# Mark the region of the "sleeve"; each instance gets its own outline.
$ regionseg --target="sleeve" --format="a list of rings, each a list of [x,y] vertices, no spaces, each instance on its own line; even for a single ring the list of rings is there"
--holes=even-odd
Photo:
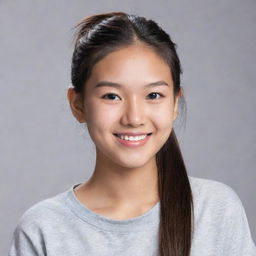
[[[230,192],[230,196],[228,206],[229,206],[225,214],[224,212],[222,217],[226,216],[224,225],[226,236],[225,235],[224,250],[225,251],[224,255],[241,256],[256,256],[256,247],[254,242],[252,238],[245,210],[240,199],[234,190],[231,188]]]
[[[40,232],[40,229],[34,225],[32,221],[29,221],[23,218],[21,218],[13,233],[13,234],[10,247],[8,256],[46,256],[45,246],[44,245],[43,238]]]

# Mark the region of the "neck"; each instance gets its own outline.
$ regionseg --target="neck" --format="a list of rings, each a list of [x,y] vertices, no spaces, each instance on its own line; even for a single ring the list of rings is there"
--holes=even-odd
[[[102,160],[97,159],[93,174],[89,180],[83,185],[83,189],[87,191],[87,195],[90,195],[91,202],[97,202],[98,205],[112,205],[127,206],[155,204],[159,200],[158,191],[158,176],[155,158],[154,158],[144,165],[136,168],[131,168],[121,167],[112,163],[111,164],[105,160],[101,159]]]

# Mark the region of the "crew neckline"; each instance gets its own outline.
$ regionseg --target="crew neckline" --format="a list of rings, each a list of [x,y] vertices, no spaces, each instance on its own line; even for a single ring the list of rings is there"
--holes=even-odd
[[[69,207],[75,215],[84,221],[102,230],[121,231],[130,231],[143,230],[146,228],[151,228],[159,224],[160,200],[156,204],[143,214],[135,217],[123,220],[118,220],[109,218],[95,212],[90,209],[80,202],[76,196],[74,191],[75,187],[79,186],[81,183],[70,186],[68,190],[66,196],[66,201]]]

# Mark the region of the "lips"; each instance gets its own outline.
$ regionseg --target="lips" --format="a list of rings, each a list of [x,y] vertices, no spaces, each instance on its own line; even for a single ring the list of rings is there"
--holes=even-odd
[[[146,136],[153,134],[151,133],[114,133],[115,136],[119,136],[117,135],[121,136],[119,135],[130,136],[136,137],[134,136],[148,135]]]
[[[117,142],[121,144],[123,146],[129,147],[132,148],[140,147],[146,144],[148,140],[150,140],[151,137],[149,136],[153,133],[147,133],[149,134],[144,133],[144,135],[148,135],[143,138],[144,139],[138,140],[130,140],[122,139],[120,135],[119,137],[118,134],[113,134],[116,138]]]

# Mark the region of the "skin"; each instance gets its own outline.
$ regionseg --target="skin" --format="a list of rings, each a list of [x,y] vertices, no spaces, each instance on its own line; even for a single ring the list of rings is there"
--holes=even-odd
[[[68,89],[67,96],[74,117],[81,123],[87,123],[88,131],[96,147],[96,162],[94,172],[90,179],[74,189],[75,195],[80,202],[93,211],[106,217],[119,220],[135,217],[143,214],[155,205],[159,200],[157,185],[157,168],[155,158],[156,154],[167,140],[171,132],[173,123],[178,113],[178,102],[181,91],[174,101],[173,82],[169,67],[152,49],[142,43],[138,43],[134,45],[119,49],[109,54],[94,65],[90,78],[86,81],[86,86],[84,102],[72,88]],[[148,141],[144,146],[132,148],[121,145],[113,134],[127,131],[153,133]],[[103,80],[121,84],[122,88],[101,87],[95,88],[96,83]],[[164,79],[168,86],[144,87],[144,85]],[[105,94],[111,94],[106,96],[102,98]]]

